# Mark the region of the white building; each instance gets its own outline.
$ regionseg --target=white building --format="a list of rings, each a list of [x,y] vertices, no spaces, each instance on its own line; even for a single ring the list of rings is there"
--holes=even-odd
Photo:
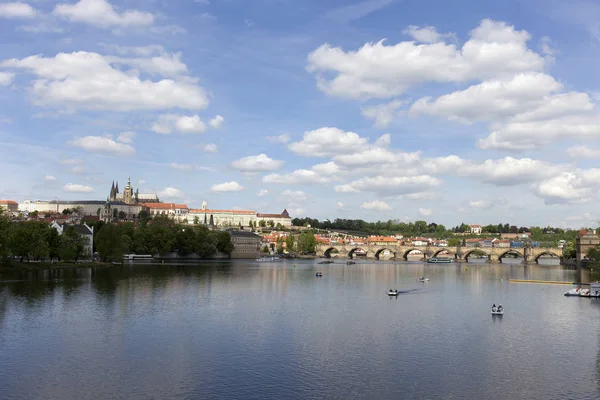
[[[279,224],[285,228],[289,229],[292,225],[292,221],[290,215],[285,208],[281,214],[257,214],[256,216],[259,222],[264,220],[267,224],[271,221],[273,222],[273,226]]]
[[[86,224],[78,225],[61,225],[54,221],[53,221],[50,226],[55,229],[56,229],[59,235],[63,234],[66,227],[71,226],[75,227],[75,232],[81,236],[84,240],[85,244],[83,255],[85,257],[92,257],[93,253],[93,246],[94,228],[90,227]]]
[[[470,233],[475,234],[481,234],[482,232],[482,226],[477,224],[472,224],[474,225],[469,225],[470,227]]]

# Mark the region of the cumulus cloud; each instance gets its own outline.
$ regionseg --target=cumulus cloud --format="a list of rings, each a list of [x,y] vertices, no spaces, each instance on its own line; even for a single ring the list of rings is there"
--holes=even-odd
[[[545,204],[551,205],[554,204],[575,204],[588,203],[597,199],[598,190],[600,189],[600,169],[590,169],[586,170],[578,169],[572,172],[564,172],[558,175],[534,185],[533,188],[536,195],[544,199]]]
[[[184,196],[184,192],[176,188],[170,187],[166,187],[166,188],[160,191],[159,191],[158,195],[160,198],[175,199],[183,198]]]
[[[484,19],[479,26],[470,32],[470,38],[459,49],[455,45],[438,42],[430,44],[417,44],[412,41],[398,43],[394,45],[386,45],[383,40],[376,43],[367,43],[357,50],[345,51],[341,48],[325,44],[309,54],[307,70],[317,75],[318,88],[328,94],[341,97],[357,99],[364,98],[387,98],[400,95],[410,88],[428,82],[463,82],[475,79],[484,79],[526,71],[541,71],[545,65],[544,58],[527,48],[527,43],[531,36],[525,31],[519,31],[503,22]]]
[[[474,200],[469,202],[469,206],[472,208],[479,209],[488,209],[493,207],[493,203],[491,201],[485,200]]]
[[[87,150],[88,151],[106,153],[122,156],[130,156],[135,154],[135,149],[129,144],[115,141],[109,134],[105,136],[87,136],[75,139],[69,142],[69,145]]]
[[[111,110],[125,112],[135,110],[154,110],[178,108],[192,110],[204,109],[208,104],[208,98],[203,88],[199,87],[192,78],[170,79],[163,79],[156,81],[140,79],[136,70],[121,70],[114,66],[123,63],[122,59],[104,56],[97,53],[81,51],[70,53],[60,53],[50,58],[39,55],[30,56],[22,59],[11,59],[0,62],[1,67],[24,69],[36,75],[31,87],[34,103],[43,106],[66,106],[72,109],[84,109]],[[88,78],[94,75],[94,79]]]
[[[213,192],[219,193],[220,192],[238,192],[244,190],[244,189],[241,185],[234,181],[229,181],[231,182],[227,182],[219,184],[212,185],[211,190]]]
[[[259,197],[263,197],[267,195],[268,195],[269,191],[265,189],[263,189],[258,192],[257,191],[257,196]]]
[[[571,157],[575,158],[592,159],[600,159],[600,148],[590,148],[586,146],[574,146],[567,149],[567,154]]]
[[[55,181],[58,179],[54,176],[50,175],[46,175],[44,178],[45,181]]]
[[[131,131],[127,131],[125,132],[121,132],[118,137],[117,140],[118,142],[130,144],[133,143],[133,139],[135,138],[136,134],[136,133]]]
[[[251,173],[272,171],[281,168],[283,165],[283,161],[279,160],[274,160],[269,157],[265,153],[254,156],[250,156],[232,162],[231,166],[238,171]]]
[[[282,134],[278,136],[271,136],[267,137],[268,140],[272,142],[279,143],[283,143],[283,144],[287,143],[291,140],[290,135],[286,134]]]
[[[202,151],[209,153],[216,153],[218,150],[217,145],[213,143],[209,143],[211,144],[206,144],[201,147]]]
[[[35,9],[29,5],[25,3],[19,2],[11,2],[9,3],[0,3],[0,18],[19,19],[27,19],[35,17],[37,13]]]
[[[282,196],[289,199],[293,200],[295,202],[301,202],[306,200],[307,196],[305,192],[298,190],[291,190],[287,189],[282,192],[281,195]]]
[[[421,216],[430,216],[432,214],[432,210],[431,209],[423,208],[419,208],[418,211]]]
[[[11,84],[14,78],[14,74],[5,72],[0,72],[0,86],[7,86]]]
[[[209,123],[212,128],[217,129],[221,128],[224,122],[224,117],[221,116],[221,115],[217,115],[212,119],[211,119]]]
[[[360,207],[363,209],[368,210],[384,211],[391,210],[391,208],[388,204],[383,201],[377,200],[373,200],[371,201],[363,202]]]
[[[397,114],[399,109],[407,102],[396,100],[386,103],[373,106],[365,107],[361,108],[361,112],[364,117],[375,121],[375,127],[380,128],[384,128],[388,126],[393,120]]]
[[[357,134],[353,132],[345,132],[337,128],[326,127],[315,130],[305,132],[302,140],[288,145],[288,148],[297,154],[307,156],[318,156],[323,157],[332,155],[353,153],[357,147],[363,146],[367,143],[367,139],[361,137]]]
[[[206,131],[206,125],[201,120],[198,115],[186,116],[182,116],[174,114],[162,114],[159,118],[152,126],[152,131],[161,134],[169,134],[176,132],[187,134],[202,133]]]
[[[90,193],[94,191],[95,190],[91,187],[86,185],[68,183],[62,187],[65,192],[78,193]]]
[[[421,27],[413,25],[409,25],[403,32],[405,34],[409,36],[413,39],[418,42],[425,43],[434,43],[439,42],[447,38],[455,38],[455,34],[451,33],[447,33],[443,34],[439,33],[435,27],[429,26],[425,26]]]
[[[102,28],[142,26],[151,25],[154,21],[154,17],[151,13],[135,10],[126,10],[119,13],[107,0],[81,0],[74,4],[59,4],[55,6],[53,13],[54,15],[65,18],[73,22],[85,23],[91,25]]]
[[[426,175],[420,175],[418,176],[409,176],[387,177],[382,176],[366,177],[352,182],[348,184],[336,186],[335,190],[338,192],[371,192],[383,195],[398,195],[423,192],[441,185],[442,181],[434,177]]]

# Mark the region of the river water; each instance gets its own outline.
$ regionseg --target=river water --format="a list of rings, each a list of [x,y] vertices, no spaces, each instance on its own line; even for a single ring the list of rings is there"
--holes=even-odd
[[[574,281],[576,272],[558,266],[392,263],[362,261],[348,267],[341,261],[331,265],[318,265],[312,260],[269,264],[233,262],[178,266],[147,266],[67,269],[41,272],[24,272],[0,276],[0,399],[381,399],[385,398],[552,399],[588,399],[600,397],[600,300],[563,297],[569,285],[509,283],[508,278]],[[506,314],[500,318],[490,316],[491,303],[503,303]],[[389,288],[404,291],[396,299],[386,296]],[[432,281],[418,284],[416,277],[429,276]],[[323,271],[323,278],[315,277],[315,271]]]

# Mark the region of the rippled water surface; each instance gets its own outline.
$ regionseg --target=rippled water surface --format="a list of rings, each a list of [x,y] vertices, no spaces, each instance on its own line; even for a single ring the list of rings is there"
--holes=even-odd
[[[0,399],[298,399],[401,398],[538,399],[597,398],[600,394],[600,300],[563,297],[568,285],[508,283],[509,278],[574,281],[576,272],[556,266],[487,265],[479,264],[426,265],[418,263],[372,263],[316,265],[314,260],[271,264],[243,262],[178,266],[144,266],[0,274]],[[490,316],[490,305],[502,303],[507,313],[499,319]],[[386,293],[390,287],[404,292],[396,298],[389,298]],[[432,281],[419,284],[415,278],[425,275]],[[323,278],[315,277],[315,271],[323,271]]]

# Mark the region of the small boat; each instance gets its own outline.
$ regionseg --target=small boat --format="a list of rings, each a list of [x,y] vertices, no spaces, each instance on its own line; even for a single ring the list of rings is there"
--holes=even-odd
[[[416,280],[419,282],[426,282],[430,281],[430,278],[421,277]]]
[[[590,297],[590,290],[588,289],[582,289],[581,291],[580,289],[579,296],[582,297]]]
[[[347,260],[346,265],[352,265],[357,264],[353,261],[348,261]]]
[[[432,257],[427,260],[427,263],[451,263],[454,261],[450,258],[446,257]]]
[[[590,293],[588,297],[593,298],[600,298],[600,290],[595,290],[594,292],[590,291]]]
[[[397,289],[395,290],[389,290],[388,292],[388,296],[398,296],[399,293]]]
[[[281,258],[277,256],[272,256],[274,257],[267,257],[257,258],[256,261],[261,262],[281,262],[282,260]]]
[[[581,288],[573,288],[575,289],[571,289],[563,294],[566,296],[579,296],[580,294]]]
[[[317,272],[316,275],[316,277],[322,277],[323,276],[322,272]]]
[[[317,264],[330,264],[334,263],[334,261],[330,261],[331,260],[327,261],[322,261]]]
[[[492,310],[491,313],[492,315],[496,315],[497,317],[497,315],[502,316],[504,314],[504,310],[502,309],[501,311],[497,311],[496,309],[496,311]]]

